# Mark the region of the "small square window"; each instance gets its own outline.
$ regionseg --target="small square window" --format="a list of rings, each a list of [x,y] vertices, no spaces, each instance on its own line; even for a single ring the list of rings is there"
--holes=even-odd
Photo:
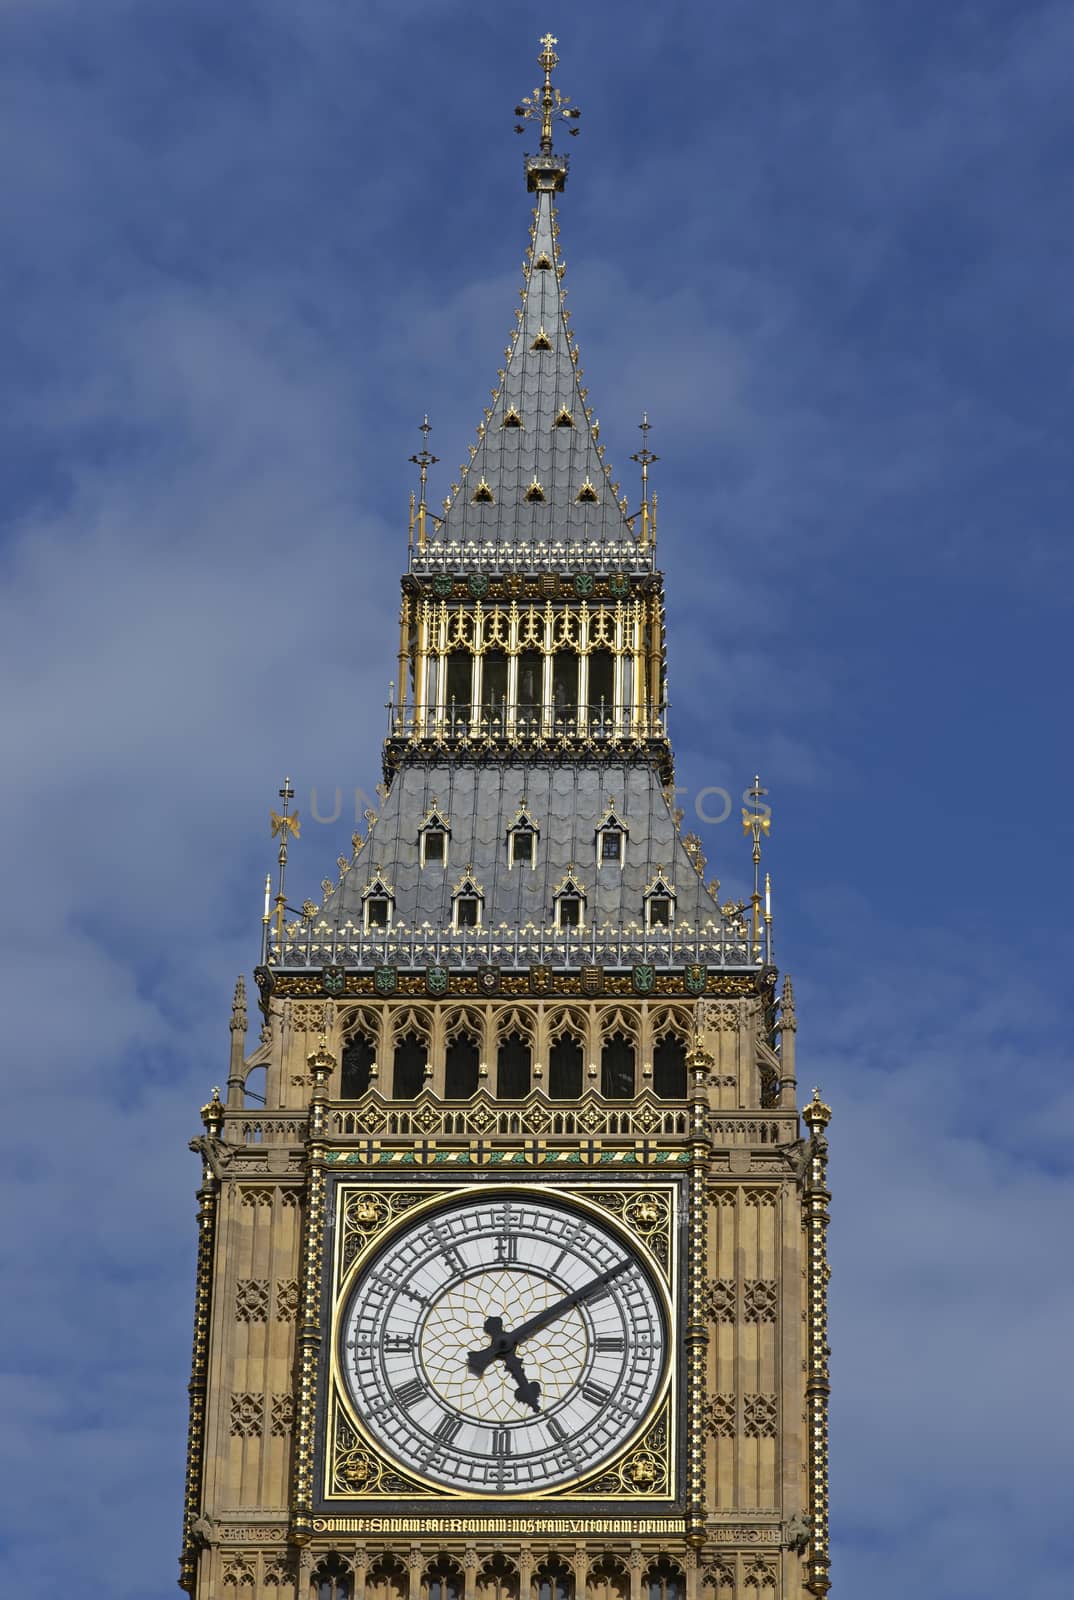
[[[622,835],[617,829],[606,829],[601,836],[601,860],[607,862],[613,862],[617,864],[621,862],[621,847]]]
[[[443,864],[445,859],[445,834],[438,830],[428,830],[424,836],[424,860],[426,864]]]
[[[519,865],[532,865],[534,858],[534,835],[526,830],[512,834],[512,863]]]
[[[368,928],[387,928],[389,919],[389,902],[386,897],[376,896],[370,898],[366,903],[366,924]]]
[[[460,928],[471,927],[477,927],[479,922],[479,899],[475,896],[460,896],[456,902],[456,926]]]
[[[671,907],[670,898],[663,896],[653,896],[648,903],[649,915],[649,927],[670,927]]]
[[[581,899],[576,896],[562,896],[558,902],[559,914],[559,927],[564,928],[572,928],[580,926],[581,920]]]

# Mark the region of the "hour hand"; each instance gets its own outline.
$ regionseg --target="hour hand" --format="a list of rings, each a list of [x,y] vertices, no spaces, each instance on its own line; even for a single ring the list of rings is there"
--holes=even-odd
[[[521,1403],[530,1406],[535,1413],[540,1411],[539,1401],[541,1388],[540,1381],[527,1379],[520,1359],[515,1352],[504,1353],[504,1364],[509,1374],[516,1382],[515,1398]]]

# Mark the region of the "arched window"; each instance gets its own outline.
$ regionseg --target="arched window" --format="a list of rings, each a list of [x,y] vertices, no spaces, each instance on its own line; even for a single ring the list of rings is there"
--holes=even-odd
[[[684,1600],[685,1590],[685,1578],[683,1572],[673,1563],[666,1558],[662,1558],[651,1566],[646,1574],[646,1583],[648,1591],[648,1600]]]
[[[516,1030],[501,1041],[498,1051],[497,1095],[500,1099],[521,1099],[530,1092],[531,1053],[528,1040]]]
[[[498,1553],[485,1561],[478,1574],[476,1587],[478,1600],[518,1600],[519,1584],[517,1569],[503,1554]]]
[[[407,1568],[397,1559],[388,1554],[378,1558],[367,1571],[364,1588],[366,1600],[405,1600],[409,1593],[409,1578]]]
[[[587,1584],[587,1600],[628,1600],[630,1592],[630,1581],[628,1572],[622,1561],[611,1555],[606,1555],[590,1569]]]
[[[653,1057],[653,1089],[658,1096],[669,1099],[680,1099],[686,1096],[686,1051],[684,1042],[673,1034],[667,1034],[657,1044]]]
[[[348,1566],[338,1554],[331,1554],[323,1559],[318,1565],[313,1575],[315,1600],[352,1600],[353,1588],[352,1580]]]
[[[518,658],[517,697],[517,724],[520,732],[525,733],[539,731],[543,697],[543,658],[540,652],[533,650],[521,651]]]
[[[425,1600],[462,1600],[464,1580],[462,1571],[449,1558],[441,1557],[426,1570],[423,1586]]]
[[[448,729],[452,732],[465,731],[469,725],[471,706],[473,657],[466,651],[452,651],[447,658],[446,689],[446,713]]]
[[[574,1600],[574,1581],[573,1574],[568,1566],[556,1558],[540,1566],[535,1576],[536,1600]]]
[[[357,1098],[366,1092],[370,1085],[370,1077],[375,1058],[375,1050],[372,1042],[366,1035],[358,1033],[344,1045],[341,1063],[341,1099]]]
[[[583,1055],[582,1046],[576,1038],[569,1034],[564,1034],[553,1043],[549,1056],[548,1094],[554,1099],[576,1099],[581,1095],[583,1078]]]
[[[562,731],[575,725],[577,713],[579,659],[577,655],[567,650],[561,650],[555,655],[553,665],[553,714],[556,728]]]
[[[471,1097],[477,1090],[479,1078],[479,1052],[477,1043],[469,1034],[461,1033],[451,1040],[447,1047],[445,1059],[445,1099],[465,1099]]]
[[[413,1099],[419,1094],[424,1084],[427,1050],[425,1041],[416,1032],[410,1032],[396,1044],[394,1053],[393,1098],[400,1100]]]
[[[591,651],[588,660],[588,701],[590,730],[595,733],[612,733],[614,726],[614,656],[609,649],[599,648]]]
[[[508,660],[505,651],[492,649],[485,652],[482,665],[482,714],[485,719],[487,731],[491,733],[504,733],[506,726],[506,705]]]
[[[635,1052],[633,1043],[623,1032],[616,1032],[605,1041],[602,1051],[601,1068],[601,1092],[604,1097],[617,1099],[630,1098],[634,1093]]]

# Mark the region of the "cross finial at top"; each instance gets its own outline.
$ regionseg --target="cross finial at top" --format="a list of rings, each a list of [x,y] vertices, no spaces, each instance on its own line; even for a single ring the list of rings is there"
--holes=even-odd
[[[578,119],[581,113],[577,107],[571,106],[569,98],[552,87],[552,73],[560,61],[554,47],[559,40],[549,31],[540,40],[542,48],[537,61],[544,74],[544,83],[536,88],[515,107],[515,116],[521,120],[515,124],[516,132],[522,133],[525,120],[541,120],[540,148],[542,156],[549,157],[552,153],[552,126],[554,117],[558,116],[572,120]],[[575,136],[579,130],[572,127],[569,132]]]

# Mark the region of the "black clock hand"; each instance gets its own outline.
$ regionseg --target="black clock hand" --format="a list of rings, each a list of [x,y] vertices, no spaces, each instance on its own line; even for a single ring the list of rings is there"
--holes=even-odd
[[[510,1352],[504,1354],[504,1364],[509,1374],[516,1382],[515,1398],[523,1404],[527,1404],[536,1412],[540,1411],[539,1401],[541,1386],[539,1381],[527,1379],[520,1359],[516,1353]]]
[[[468,1353],[467,1363],[469,1371],[480,1376],[494,1360],[513,1354],[518,1344],[560,1317],[564,1312],[578,1305],[633,1265],[629,1259],[609,1269],[578,1290],[572,1292],[530,1318],[512,1333],[504,1332],[501,1318],[486,1319],[485,1329],[490,1335],[489,1347]]]

